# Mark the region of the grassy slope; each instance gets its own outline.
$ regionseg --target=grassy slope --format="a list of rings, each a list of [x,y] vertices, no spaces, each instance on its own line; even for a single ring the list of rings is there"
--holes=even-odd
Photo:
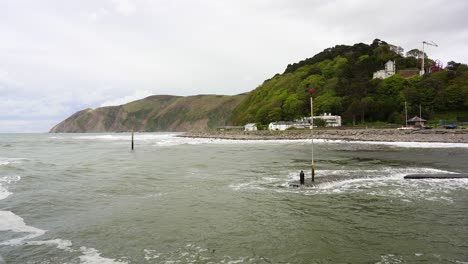
[[[117,132],[130,131],[134,126],[136,131],[186,131],[194,129],[203,129],[212,128],[219,126],[226,125],[234,107],[246,96],[244,95],[229,96],[221,95],[200,95],[187,97],[163,95],[152,96],[120,106],[105,107],[94,109],[87,109],[76,113],[51,129],[51,132]]]

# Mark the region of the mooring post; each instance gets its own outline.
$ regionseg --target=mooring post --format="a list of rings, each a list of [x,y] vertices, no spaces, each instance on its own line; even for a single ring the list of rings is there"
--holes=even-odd
[[[134,150],[134,129],[132,129],[131,140],[131,150]]]

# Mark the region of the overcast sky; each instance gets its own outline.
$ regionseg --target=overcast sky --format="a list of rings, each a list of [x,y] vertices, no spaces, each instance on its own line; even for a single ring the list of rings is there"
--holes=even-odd
[[[81,109],[121,104],[155,94],[187,95],[204,94],[236,94],[250,91],[275,74],[282,73],[287,65],[312,56],[326,48],[341,44],[352,45],[359,42],[370,44],[375,37],[400,46],[407,50],[421,47],[422,40],[432,40],[440,46],[426,48],[429,57],[441,60],[444,64],[449,61],[468,63],[468,0],[370,1],[257,0],[19,0],[0,0],[0,132],[46,132],[55,124]]]

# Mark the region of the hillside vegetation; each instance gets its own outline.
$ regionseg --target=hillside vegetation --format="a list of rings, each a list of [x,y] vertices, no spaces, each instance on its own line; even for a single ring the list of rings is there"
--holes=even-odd
[[[329,113],[343,116],[346,123],[351,124],[381,121],[392,123],[404,123],[404,105],[406,100],[408,107],[408,115],[419,115],[419,105],[421,105],[423,118],[429,119],[440,113],[459,113],[468,117],[468,65],[452,62],[448,63],[447,67],[442,71],[427,74],[423,77],[417,76],[407,79],[398,74],[386,79],[372,79],[373,73],[384,68],[384,63],[390,60],[396,61],[397,70],[406,69],[417,69],[421,63],[416,57],[418,50],[412,50],[403,56],[401,48],[376,39],[371,45],[361,43],[351,46],[341,45],[324,50],[313,57],[288,66],[283,74],[277,74],[272,78],[267,80],[253,91],[234,109],[231,121],[236,124],[243,124],[249,122],[255,122],[266,124],[273,121],[288,120],[310,115],[310,102],[309,89],[314,89],[314,114]],[[426,57],[427,66],[434,62]]]
[[[138,131],[186,131],[194,129],[202,130],[226,125],[234,107],[246,96],[244,95],[229,96],[219,95],[202,95],[183,97],[179,96],[161,95],[156,96],[152,96],[120,106],[103,107],[95,109],[85,109],[74,114],[51,129],[50,132],[121,132],[134,130]]]
[[[372,79],[373,73],[384,68],[384,64],[389,60],[395,61],[397,70],[404,70],[405,74],[418,71],[421,61],[418,57],[421,52],[416,49],[410,50],[403,57],[403,49],[377,39],[369,45],[361,43],[352,46],[340,45],[326,49],[312,57],[296,63],[288,65],[283,74],[277,74],[248,94],[232,96],[212,95],[201,95],[184,97],[165,95],[153,96],[120,106],[106,107],[79,111],[53,128],[50,132],[112,132],[129,131],[133,128],[137,131],[177,131],[202,130],[231,124],[242,125],[251,122],[266,124],[273,121],[290,120],[310,115],[310,100],[309,89],[314,89],[314,115],[329,113],[342,116],[345,123],[352,124],[374,122],[403,124],[405,119],[405,101],[407,105],[409,118],[418,114],[421,105],[422,117],[429,120],[437,118],[454,119],[458,117],[468,119],[468,65],[450,61],[444,69],[430,66],[438,64],[426,56],[426,73],[423,77],[415,76],[407,79],[397,73],[386,79]]]

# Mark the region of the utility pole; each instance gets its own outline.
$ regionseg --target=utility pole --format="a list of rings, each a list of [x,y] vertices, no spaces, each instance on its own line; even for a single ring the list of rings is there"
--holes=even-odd
[[[425,73],[424,64],[425,58],[424,45],[428,45],[438,47],[438,45],[432,41],[426,42],[428,41],[423,41],[422,44],[423,44],[422,49],[422,63],[421,67],[420,76],[423,76]]]
[[[407,114],[407,104],[405,100],[405,127],[407,127],[407,119],[408,121]]]

